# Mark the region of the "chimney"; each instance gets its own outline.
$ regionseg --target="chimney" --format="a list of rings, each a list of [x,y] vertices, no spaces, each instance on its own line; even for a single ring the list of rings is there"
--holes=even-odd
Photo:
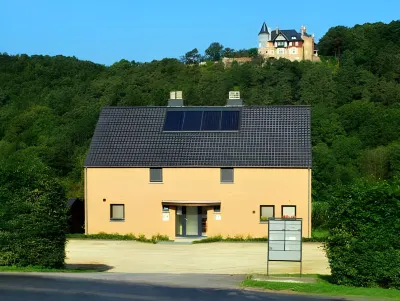
[[[280,34],[279,33],[279,29],[277,25],[276,30],[276,35]]]
[[[184,105],[182,95],[182,91],[171,91],[170,94],[170,98],[168,101],[168,106],[171,107],[183,107]]]
[[[243,106],[243,102],[240,96],[240,92],[238,91],[229,91],[229,96],[226,107],[227,106]]]
[[[300,31],[301,31],[301,35],[303,36],[306,32],[306,27],[303,25],[302,24]]]

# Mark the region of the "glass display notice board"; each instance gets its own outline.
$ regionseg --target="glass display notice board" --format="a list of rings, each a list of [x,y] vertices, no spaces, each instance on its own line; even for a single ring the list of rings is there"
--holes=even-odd
[[[302,273],[302,219],[296,218],[270,218],[268,221],[268,245],[267,268],[267,275],[269,275],[269,261],[300,262],[300,276]]]

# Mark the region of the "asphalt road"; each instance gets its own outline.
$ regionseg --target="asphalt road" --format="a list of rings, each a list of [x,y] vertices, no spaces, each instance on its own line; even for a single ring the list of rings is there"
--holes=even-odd
[[[51,300],[64,301],[84,301],[126,300],[147,301],[165,300],[182,301],[202,300],[225,301],[259,300],[298,301],[327,300],[339,300],[333,299],[321,298],[250,291],[233,288],[232,281],[239,280],[228,275],[198,275],[199,279],[192,279],[196,281],[203,278],[198,285],[191,285],[186,284],[188,276],[183,275],[180,280],[176,278],[171,280],[177,284],[160,284],[164,281],[159,277],[154,283],[151,276],[136,276],[132,278],[128,275],[120,275],[114,279],[88,276],[78,274],[74,275],[24,274],[0,274],[0,301],[47,301]],[[217,282],[228,288],[218,287]]]

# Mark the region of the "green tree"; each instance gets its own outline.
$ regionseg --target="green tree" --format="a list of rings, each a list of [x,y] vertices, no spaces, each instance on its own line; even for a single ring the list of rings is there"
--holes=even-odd
[[[214,42],[209,45],[209,47],[205,50],[205,54],[208,60],[215,61],[219,61],[221,58],[224,52],[224,46],[217,42]]]
[[[327,33],[321,38],[318,44],[319,51],[320,55],[329,56],[333,56],[340,57],[342,53],[348,49],[351,43],[351,37],[349,33],[349,29],[344,26],[337,26],[329,29]]]
[[[186,64],[196,64],[200,62],[201,55],[199,53],[197,48],[195,48],[193,49],[185,54],[185,55],[181,57],[181,62],[185,63]]]
[[[51,175],[46,167],[30,152],[20,152],[0,161],[0,215],[0,265],[6,265],[27,266],[32,265],[53,268],[60,268],[64,267],[67,224],[67,213],[65,193],[62,187]]]
[[[231,48],[227,47],[228,48],[223,49],[222,54],[223,57],[231,58],[235,57],[235,50]]]

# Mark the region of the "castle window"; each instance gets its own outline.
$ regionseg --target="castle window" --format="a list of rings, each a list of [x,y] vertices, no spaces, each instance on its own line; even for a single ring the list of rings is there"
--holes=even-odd
[[[297,42],[295,42],[295,46],[298,46],[300,44]]]
[[[292,42],[289,42],[289,46],[292,46]]]
[[[297,38],[293,36],[292,35],[291,39],[294,40]]]

